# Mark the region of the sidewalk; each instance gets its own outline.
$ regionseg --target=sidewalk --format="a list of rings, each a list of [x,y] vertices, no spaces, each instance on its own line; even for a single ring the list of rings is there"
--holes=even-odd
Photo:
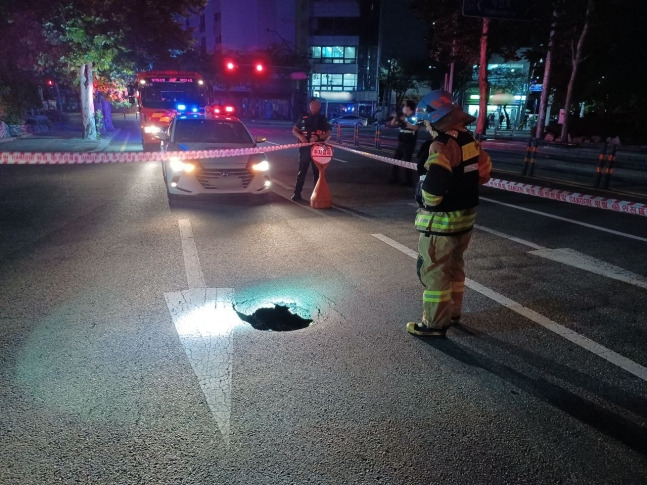
[[[42,133],[29,133],[16,137],[0,139],[0,152],[95,152],[104,150],[113,138],[120,130],[116,128],[110,132],[101,134],[99,140],[83,140],[82,135],[81,113],[65,113],[65,121],[53,123],[52,127],[47,131]],[[120,113],[113,113],[113,119],[119,119],[124,115]],[[133,113],[125,116],[135,119]]]

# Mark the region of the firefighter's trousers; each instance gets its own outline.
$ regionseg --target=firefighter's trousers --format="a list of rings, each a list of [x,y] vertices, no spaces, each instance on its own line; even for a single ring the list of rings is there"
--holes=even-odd
[[[450,326],[453,318],[457,318],[461,315],[464,291],[464,283],[465,279],[463,254],[468,246],[471,238],[472,230],[456,235],[444,235],[446,236],[420,234],[419,242],[418,275],[425,289],[423,293],[423,308],[422,325],[433,328],[445,328]]]

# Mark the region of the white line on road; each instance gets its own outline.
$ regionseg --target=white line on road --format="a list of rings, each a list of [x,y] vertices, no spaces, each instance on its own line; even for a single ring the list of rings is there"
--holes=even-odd
[[[534,255],[565,264],[587,271],[620,281],[636,286],[647,289],[647,280],[640,275],[581,253],[575,250],[568,248],[551,249],[545,248],[541,248],[535,251],[530,251],[529,254]]]
[[[186,274],[189,290],[164,294],[165,299],[181,343],[198,381],[210,410],[223,436],[225,443],[229,446],[231,406],[231,388],[233,357],[233,328],[241,323],[233,308],[233,288],[206,288],[190,220],[181,218],[179,225]]]
[[[127,132],[126,137],[119,150],[119,151],[123,152],[126,150],[130,136],[130,132]]]
[[[570,219],[539,211],[501,202],[488,198],[480,197],[481,200],[528,212],[564,221],[583,226],[589,228],[637,240],[647,242],[647,238],[645,238],[597,226]]]
[[[479,230],[493,234],[497,236],[502,237],[520,244],[528,246],[538,250],[544,249],[544,247],[523,239],[517,238],[495,230],[487,228],[483,226],[474,224],[474,228]]]
[[[180,219],[179,223],[183,254],[184,258],[188,287],[189,289],[196,288],[204,288],[205,286],[204,277],[200,265],[190,220],[186,219]]]
[[[489,298],[551,331],[636,376],[647,382],[647,368],[603,346],[584,336],[579,334],[516,302],[472,280],[466,278],[465,285],[469,288]],[[373,236],[414,259],[418,259],[418,253],[399,243],[381,234],[372,234]]]

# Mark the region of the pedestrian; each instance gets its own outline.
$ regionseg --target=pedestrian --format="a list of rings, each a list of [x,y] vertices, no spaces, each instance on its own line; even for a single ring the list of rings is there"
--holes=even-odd
[[[419,207],[416,217],[415,226],[419,233],[417,272],[424,289],[422,322],[408,322],[406,328],[409,333],[420,336],[445,336],[447,328],[461,319],[465,277],[463,254],[469,245],[479,199],[479,186],[489,180],[491,168],[491,158],[479,145],[465,126],[475,121],[474,117],[466,113],[452,102],[452,95],[442,89],[427,94],[418,105],[417,115],[419,119],[427,119],[438,133],[434,138],[429,148],[429,155],[424,166],[426,173],[421,177]]]
[[[399,128],[398,139],[398,143],[393,158],[399,160],[411,162],[417,141],[417,134],[418,126],[414,123],[412,118],[416,109],[416,103],[412,100],[406,100],[403,105],[401,114],[395,113],[389,122],[389,126]],[[394,164],[391,169],[391,174],[389,180],[390,184],[398,183],[400,167]],[[403,167],[405,178],[401,185],[411,186],[413,182],[412,173],[410,169]]]
[[[325,115],[321,114],[321,101],[317,98],[312,98],[309,103],[310,114],[306,114],[300,117],[293,126],[292,133],[298,138],[301,143],[318,142],[325,142],[330,136],[331,127]],[[299,166],[294,193],[290,199],[294,201],[299,201],[303,200],[301,194],[309,166],[312,165],[313,177],[315,186],[319,176],[319,171],[311,157],[311,146],[304,146],[299,148]]]

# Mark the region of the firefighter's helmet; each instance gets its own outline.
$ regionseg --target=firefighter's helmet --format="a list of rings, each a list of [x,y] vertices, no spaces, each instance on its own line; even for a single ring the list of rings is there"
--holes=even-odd
[[[429,93],[422,98],[418,104],[416,111],[416,116],[418,120],[427,120],[433,125],[442,131],[448,127],[457,123],[464,125],[471,123],[476,119],[472,116],[463,112],[460,106],[453,103],[452,96],[449,92],[442,90],[436,90]]]

